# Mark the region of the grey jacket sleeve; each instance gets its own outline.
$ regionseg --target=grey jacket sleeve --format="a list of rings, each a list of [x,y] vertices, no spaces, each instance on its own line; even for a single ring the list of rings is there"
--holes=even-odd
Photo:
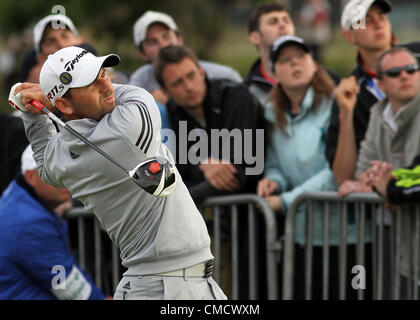
[[[358,157],[356,171],[355,176],[356,180],[358,176],[367,170],[370,166],[370,162],[374,160],[378,160],[378,154],[377,147],[375,143],[375,138],[379,134],[377,129],[380,122],[377,111],[375,112],[376,108],[374,106],[371,110],[370,118],[367,131],[366,132],[365,137],[361,144]]]
[[[24,122],[25,130],[26,134],[31,145],[34,153],[33,157],[37,164],[39,171],[40,176],[42,177],[44,166],[44,155],[46,147],[51,138],[57,134],[56,129],[52,122],[47,116],[43,115],[35,115],[27,112],[22,114],[22,118]]]
[[[199,62],[201,66],[205,71],[208,78],[211,79],[226,79],[235,82],[240,83],[242,82],[242,78],[238,72],[234,69],[228,66],[219,64],[214,62],[202,61],[200,60]]]
[[[139,68],[131,75],[129,80],[129,84],[132,85],[143,88],[149,92],[152,92],[159,89],[160,87],[154,76],[154,70],[153,65],[148,64]]]
[[[153,156],[157,150],[161,140],[160,130],[161,124],[160,112],[152,95],[145,90],[132,86],[121,86],[115,85],[118,105],[112,114],[112,122],[123,134],[127,138],[139,149],[149,156]]]

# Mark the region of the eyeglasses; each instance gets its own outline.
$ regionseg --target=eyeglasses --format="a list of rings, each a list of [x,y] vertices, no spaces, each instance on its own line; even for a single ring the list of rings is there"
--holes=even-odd
[[[419,70],[419,65],[417,64],[411,64],[407,65],[404,65],[406,66],[392,68],[384,71],[381,73],[386,75],[389,77],[394,78],[399,77],[403,69],[408,74],[413,74]]]

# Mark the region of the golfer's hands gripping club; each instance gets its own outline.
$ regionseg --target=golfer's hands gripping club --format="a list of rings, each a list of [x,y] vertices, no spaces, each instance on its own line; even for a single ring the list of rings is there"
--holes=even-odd
[[[9,95],[8,101],[11,106],[17,110],[24,112],[29,112],[35,114],[39,114],[43,113],[38,106],[34,106],[33,101],[36,100],[38,101],[50,111],[54,110],[51,103],[47,100],[42,91],[39,84],[29,83],[16,83],[11,89]]]

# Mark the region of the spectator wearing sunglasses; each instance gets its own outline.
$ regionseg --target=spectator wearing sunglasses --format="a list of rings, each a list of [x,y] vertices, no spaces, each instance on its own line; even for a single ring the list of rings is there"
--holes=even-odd
[[[362,141],[357,162],[356,175],[359,182],[363,185],[373,185],[378,192],[383,192],[383,187],[372,178],[373,168],[379,161],[387,163],[384,170],[379,170],[389,175],[390,168],[403,168],[410,167],[417,162],[416,157],[420,152],[420,74],[417,60],[413,53],[404,47],[395,47],[380,55],[375,69],[378,76],[378,86],[385,94],[386,98],[374,104],[371,110],[368,126],[364,140]],[[412,281],[410,246],[408,242],[413,235],[408,219],[410,215],[403,215],[401,229],[402,238],[400,248],[401,252],[400,271],[402,275],[400,285],[401,299],[406,299],[408,283]],[[413,202],[415,197],[407,197],[407,192],[413,192],[414,189],[408,190],[413,187],[410,180],[399,177],[404,187],[395,185],[396,181],[391,182],[390,188],[386,194],[392,203],[402,203]],[[387,278],[390,274],[388,263],[392,254],[389,246],[384,245],[384,273]],[[384,216],[384,237],[385,241],[389,240],[390,229],[387,225],[393,212],[391,206]],[[385,299],[389,298],[385,290]]]
[[[420,152],[420,109],[420,79],[419,66],[416,58],[411,51],[403,47],[393,47],[385,52],[380,56],[376,65],[376,72],[378,76],[378,86],[386,97],[372,106],[367,130],[359,152],[356,168],[356,175],[358,183],[368,192],[373,192],[368,183],[368,170],[373,160],[389,162],[394,168],[408,167]],[[359,90],[354,78],[347,78],[335,89],[334,93],[339,105],[349,108],[356,103]],[[351,192],[360,191],[350,184],[340,190],[340,195],[345,195]]]
[[[370,166],[371,161],[376,160],[387,161],[395,168],[405,167],[410,165],[415,157],[420,151],[420,104],[420,80],[419,65],[413,53],[404,47],[394,47],[380,56],[376,68],[379,80],[378,85],[382,91],[386,94],[386,98],[376,103],[371,110],[371,114],[365,138],[362,142],[357,163],[356,175],[359,181],[363,183],[367,181],[366,172]]]
[[[420,48],[420,43],[413,43],[399,44],[392,32],[392,27],[388,16],[392,10],[391,4],[385,0],[352,0],[347,2],[342,13],[341,20],[342,33],[347,42],[353,45],[357,52],[357,61],[352,73],[353,78],[352,82],[357,83],[359,88],[357,92],[357,103],[348,105],[349,109],[339,105],[335,105],[332,110],[331,121],[328,131],[327,138],[326,156],[334,173],[337,183],[340,187],[339,192],[352,188],[359,192],[367,191],[362,184],[355,183],[354,179],[358,154],[360,150],[360,145],[365,136],[369,121],[371,107],[377,102],[384,98],[385,94],[378,84],[379,78],[374,68],[380,55],[394,46],[407,47],[419,58]]]
[[[373,104],[370,110],[370,116],[366,132],[362,141],[356,163],[355,175],[357,180],[348,180],[339,186],[338,195],[343,196],[352,192],[373,192],[369,178],[370,166],[374,160],[388,163],[394,168],[407,167],[420,152],[420,128],[418,124],[420,120],[420,74],[418,70],[418,62],[412,51],[406,48],[394,46],[383,53],[378,57],[375,70],[378,88],[383,93],[385,98]],[[347,110],[356,110],[362,90],[362,85],[358,86],[355,77],[344,79],[334,92],[340,109]],[[389,245],[391,238],[391,212],[386,211],[383,217],[384,229],[384,274],[386,279],[390,279],[392,273],[391,266],[393,254]],[[402,255],[401,266],[402,274],[407,277],[409,268],[407,257],[408,253],[404,251]],[[384,299],[391,299],[391,287],[387,280],[384,284]],[[343,121],[341,134],[348,134],[352,132]],[[408,283],[404,279],[401,283],[401,292],[405,292]],[[403,243],[403,248],[407,247]]]

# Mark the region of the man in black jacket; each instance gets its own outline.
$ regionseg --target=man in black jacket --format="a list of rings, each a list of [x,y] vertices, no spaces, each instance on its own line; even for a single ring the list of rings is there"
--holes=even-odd
[[[338,105],[333,106],[330,125],[327,136],[326,156],[333,170],[338,185],[345,190],[346,184],[350,183],[355,186],[354,177],[359,147],[365,136],[370,116],[370,109],[378,100],[382,100],[385,96],[377,85],[378,77],[375,71],[377,60],[382,54],[393,46],[397,45],[391,29],[391,24],[388,18],[388,14],[392,9],[391,4],[385,0],[350,0],[342,12],[341,24],[344,38],[350,43],[356,46],[358,52],[357,61],[351,77],[342,80],[358,86],[357,99],[355,104],[349,104],[349,109]],[[415,54],[418,60],[420,56],[420,43],[399,44],[406,47]],[[366,188],[357,182],[354,192],[365,192]],[[364,24],[358,24],[360,19]]]
[[[155,77],[169,98],[167,105],[170,120],[175,133],[176,147],[176,165],[194,200],[198,205],[208,197],[236,193],[255,193],[257,182],[261,177],[264,166],[264,114],[263,109],[257,100],[248,90],[246,86],[226,80],[209,80],[192,51],[185,47],[177,46],[169,46],[160,50],[155,66]],[[240,280],[240,298],[247,298],[248,278],[247,259],[247,216],[242,214],[238,221],[239,239],[239,251],[241,270],[238,276]],[[259,266],[261,270],[265,269],[263,239],[259,239],[259,249],[261,256]],[[228,252],[228,242],[221,246]],[[259,282],[265,284],[266,280],[263,275]],[[264,228],[257,234],[264,235]],[[226,283],[230,282],[226,273]],[[228,264],[224,270],[230,269]],[[258,219],[257,225],[262,225]],[[261,294],[265,291],[262,286]],[[207,219],[205,223],[212,223]],[[222,225],[229,222],[225,220]]]
[[[255,192],[256,183],[263,170],[264,158],[264,131],[259,129],[264,129],[264,116],[262,107],[243,85],[224,80],[208,80],[203,69],[199,65],[196,57],[188,48],[180,46],[170,46],[160,50],[159,56],[155,66],[155,76],[170,98],[167,104],[169,115],[176,137],[177,151],[175,157],[178,168],[194,200],[199,203],[207,197],[212,196],[237,192]]]

